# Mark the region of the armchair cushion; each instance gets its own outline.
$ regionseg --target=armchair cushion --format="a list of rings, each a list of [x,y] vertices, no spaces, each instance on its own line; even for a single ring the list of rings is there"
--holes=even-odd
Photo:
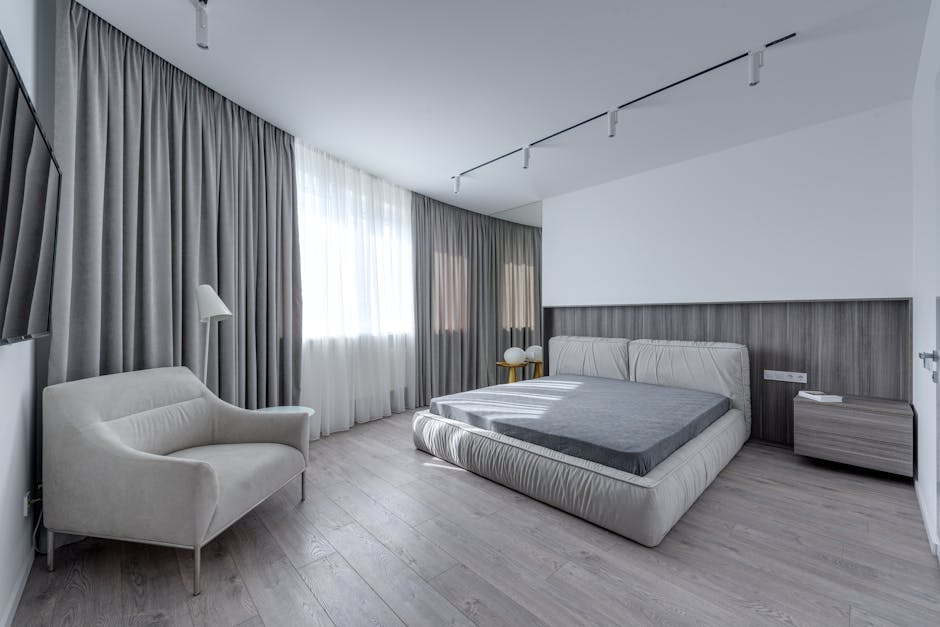
[[[211,538],[244,515],[284,485],[289,480],[304,470],[306,461],[299,451],[286,445],[273,443],[246,443],[202,446],[185,449],[171,453],[169,457],[188,459],[207,463],[215,472],[219,486],[219,495],[217,507],[206,534],[206,538]]]
[[[112,432],[126,445],[135,449],[157,455],[164,455],[183,448],[213,443],[211,412],[213,408],[204,398],[198,397],[173,403],[99,423],[98,428]]]

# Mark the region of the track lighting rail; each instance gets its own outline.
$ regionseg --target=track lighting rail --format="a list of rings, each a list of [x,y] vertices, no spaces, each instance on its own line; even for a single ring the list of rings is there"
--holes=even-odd
[[[533,147],[592,122],[611,115],[612,111],[618,111],[645,100],[728,65],[749,57],[752,51],[748,51],[721,62],[626,102],[614,108],[595,115],[531,142],[525,146],[517,148],[463,171],[451,178],[454,182],[454,193],[459,193],[460,185],[460,178],[484,167],[518,153],[523,153],[524,157],[523,161],[524,167],[528,168],[528,151]],[[796,37],[796,33],[794,32],[765,44],[764,48],[770,48]],[[609,123],[608,136],[613,137],[613,129]],[[748,84],[757,84],[752,82]]]

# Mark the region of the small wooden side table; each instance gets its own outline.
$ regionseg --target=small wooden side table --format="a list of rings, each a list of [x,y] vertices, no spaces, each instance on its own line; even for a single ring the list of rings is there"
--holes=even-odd
[[[520,364],[516,364],[512,365],[504,361],[498,361],[496,365],[509,369],[508,376],[508,383],[514,383],[523,379],[526,367],[530,364],[534,364],[533,374],[533,378],[539,378],[543,376],[543,361],[536,361],[527,360]],[[518,370],[521,374],[517,373]]]
[[[522,373],[528,362],[524,362],[520,364],[510,364],[504,361],[498,361],[496,365],[509,369],[508,376],[508,383],[515,383],[523,378],[523,374],[517,374],[517,371]]]
[[[543,360],[530,360],[526,362],[529,364],[533,364],[533,378],[541,378],[543,375]]]

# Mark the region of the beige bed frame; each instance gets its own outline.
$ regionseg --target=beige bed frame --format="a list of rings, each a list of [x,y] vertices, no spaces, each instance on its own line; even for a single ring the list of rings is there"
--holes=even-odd
[[[642,477],[432,414],[426,410],[416,412],[413,421],[414,442],[418,449],[648,546],[656,546],[741,448],[750,435],[750,401],[748,352],[744,345],[725,343],[616,339],[561,336],[552,338],[549,345],[550,374],[573,374],[599,376],[694,389],[723,394],[731,399],[730,410]]]

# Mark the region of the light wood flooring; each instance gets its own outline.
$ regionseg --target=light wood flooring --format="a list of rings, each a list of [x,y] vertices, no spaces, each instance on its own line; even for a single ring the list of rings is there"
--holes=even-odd
[[[412,449],[409,413],[365,425],[312,443],[307,502],[299,503],[299,484],[287,486],[203,550],[203,594],[190,596],[191,558],[189,551],[91,539],[60,549],[51,575],[37,558],[13,624],[18,625],[236,625],[248,626],[347,625],[669,625],[940,625],[940,565],[929,552],[911,482],[811,462],[775,447],[749,442],[656,550],[646,548]]]

